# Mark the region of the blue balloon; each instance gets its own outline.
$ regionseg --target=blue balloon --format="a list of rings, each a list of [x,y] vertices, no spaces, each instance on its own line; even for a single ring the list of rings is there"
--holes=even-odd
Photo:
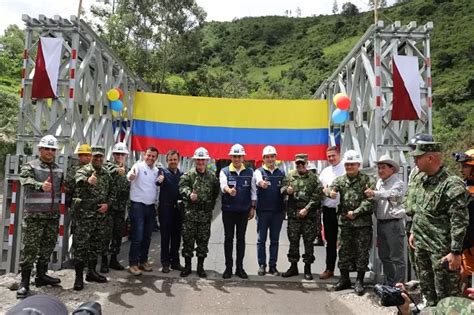
[[[332,117],[333,123],[340,124],[344,123],[349,117],[349,115],[348,111],[339,109],[335,109],[332,114]]]
[[[120,100],[114,100],[116,101],[111,101],[110,103],[110,107],[113,111],[117,111],[117,112],[122,110],[123,106],[123,102]]]

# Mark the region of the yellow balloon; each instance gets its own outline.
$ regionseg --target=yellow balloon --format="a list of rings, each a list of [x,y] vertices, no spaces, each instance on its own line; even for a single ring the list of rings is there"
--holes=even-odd
[[[337,105],[338,99],[343,96],[348,96],[344,93],[337,93],[333,98],[333,102],[336,107]]]
[[[111,89],[107,92],[107,96],[109,100],[110,101],[114,101],[119,99],[120,95],[119,91],[115,89]]]

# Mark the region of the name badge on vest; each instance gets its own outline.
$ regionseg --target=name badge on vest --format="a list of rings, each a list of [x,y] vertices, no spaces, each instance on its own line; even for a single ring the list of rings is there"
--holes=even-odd
[[[282,186],[282,182],[283,181],[279,180],[277,186],[277,187],[281,187]]]
[[[243,184],[243,187],[249,187],[250,186],[248,180],[245,180]]]
[[[234,180],[229,180],[228,183],[228,187],[230,188],[234,188],[236,185],[236,181]]]
[[[271,181],[269,181],[269,177],[267,176],[263,176],[263,180],[266,182],[268,186],[271,186]]]

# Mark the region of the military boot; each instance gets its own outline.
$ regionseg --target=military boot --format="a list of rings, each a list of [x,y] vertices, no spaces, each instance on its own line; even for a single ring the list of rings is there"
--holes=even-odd
[[[313,280],[313,277],[311,273],[311,264],[309,263],[305,263],[304,272],[304,279],[307,280]]]
[[[198,257],[197,273],[199,277],[204,278],[208,277],[207,276],[206,272],[205,272],[203,264],[204,264],[204,257]]]
[[[103,283],[107,282],[107,278],[97,273],[95,269],[97,264],[97,260],[92,260],[88,262],[88,272],[86,275],[86,281],[91,282]]]
[[[351,287],[351,282],[349,276],[349,271],[347,270],[340,270],[341,274],[339,281],[338,281],[334,287],[334,290],[337,291],[348,289],[352,288]]]
[[[47,265],[36,265],[37,271],[35,279],[35,287],[39,287],[47,285],[57,285],[61,283],[61,280],[58,278],[51,277],[46,274],[47,269]]]
[[[100,272],[103,273],[109,273],[108,258],[108,257],[104,255],[105,256],[102,256]]]
[[[362,296],[364,293],[364,289],[363,282],[365,274],[365,271],[358,271],[356,282],[355,281],[354,291],[357,295]]]
[[[17,299],[22,299],[27,297],[30,293],[30,288],[29,288],[31,273],[31,269],[27,270],[22,270],[21,273],[21,281],[18,289],[16,295]]]
[[[293,264],[292,262],[288,270],[282,274],[282,277],[288,277],[297,276],[299,273],[298,269],[297,264],[295,261]]]
[[[120,271],[125,269],[125,267],[120,264],[117,259],[117,255],[111,255],[111,260],[110,258],[109,266],[111,269],[118,270]]]
[[[185,257],[185,265],[183,269],[180,274],[181,277],[187,277],[190,273],[191,275],[191,267],[192,269],[191,262],[191,257]]]
[[[73,289],[76,291],[80,291],[84,288],[83,271],[84,266],[83,262],[76,262],[75,267],[75,279]]]

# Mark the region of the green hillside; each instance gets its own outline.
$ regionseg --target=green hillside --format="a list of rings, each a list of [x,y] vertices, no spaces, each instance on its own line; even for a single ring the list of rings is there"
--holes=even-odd
[[[167,64],[165,84],[157,83],[158,70],[163,68],[143,65],[140,59],[136,65],[126,44],[121,43],[119,54],[126,60],[131,60],[129,66],[134,69],[154,87],[168,93],[191,95],[225,97],[278,98],[308,98],[337,66],[374,20],[371,12],[362,13],[346,10],[342,14],[301,18],[277,16],[238,19],[231,22],[206,22],[187,32],[188,41],[184,40],[176,48],[174,58]],[[392,7],[380,10],[380,18],[388,24],[398,20],[405,24],[415,20],[419,26],[429,21],[434,22],[431,50],[433,65],[434,125],[436,138],[447,143],[448,151],[464,149],[474,143],[474,0],[404,0]],[[0,110],[16,115],[17,97],[11,90],[12,77],[19,84],[21,65],[21,52],[5,58],[6,49],[0,50]],[[0,129],[0,133],[10,136],[14,133],[12,123]],[[105,40],[114,36],[107,36],[107,28],[101,34]],[[0,44],[4,44],[8,34],[0,38]],[[5,62],[9,63],[7,71],[3,71]],[[111,39],[110,46],[119,45]],[[159,53],[146,51],[152,56]],[[2,118],[6,121],[14,121],[8,118]]]

